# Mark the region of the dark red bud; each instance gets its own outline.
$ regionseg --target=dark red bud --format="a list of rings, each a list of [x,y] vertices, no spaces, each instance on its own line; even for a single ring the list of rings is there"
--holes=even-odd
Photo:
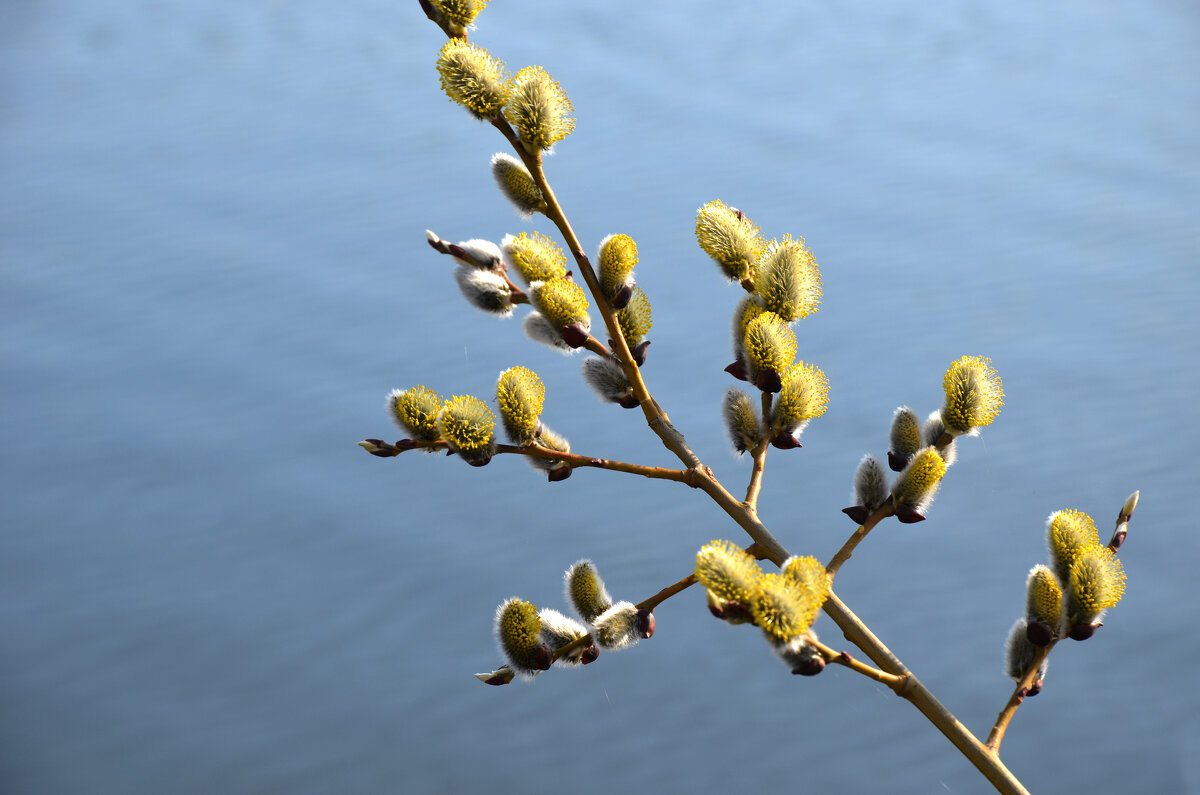
[[[895,514],[898,520],[902,523],[909,524],[923,521],[926,517],[907,504],[903,503],[897,502],[895,506]]]
[[[1122,530],[1115,532],[1107,547],[1115,553],[1121,547],[1125,540],[1127,535],[1127,530]]]
[[[561,333],[563,340],[572,348],[578,348],[585,345],[590,336],[587,330],[579,323],[571,323],[562,328]]]
[[[489,685],[498,686],[507,684],[512,680],[502,675],[498,674],[484,680],[484,683]]]
[[[638,407],[640,403],[634,395],[630,394],[622,397],[622,398],[616,402],[623,408],[628,409],[633,409]]]
[[[558,467],[548,470],[548,482],[560,482],[569,478],[574,468],[567,466]]]
[[[895,472],[901,472],[911,459],[911,456],[901,456],[892,451],[888,451],[888,458],[889,468]]]
[[[719,619],[724,620],[726,617],[726,613],[722,606],[713,603],[709,603],[708,608],[713,616]]]
[[[1049,625],[1041,621],[1032,621],[1028,623],[1026,632],[1029,642],[1036,646],[1041,647],[1047,646],[1053,640],[1054,634]]]
[[[744,362],[740,359],[724,368],[724,371],[727,372],[736,379],[742,381],[747,381],[748,379]]]
[[[592,663],[598,658],[600,652],[597,646],[594,644],[585,649],[580,658],[581,664],[586,665]]]
[[[644,340],[631,351],[634,361],[638,366],[639,368],[644,365],[648,349],[651,343],[651,340]]]
[[[531,667],[535,670],[548,670],[551,666],[553,659],[553,654],[549,648],[545,646],[540,646],[537,652],[535,660]]]
[[[806,660],[792,668],[793,675],[814,676],[821,673],[826,668],[826,662],[824,658],[818,655]]]
[[[851,518],[856,524],[861,525],[865,523],[871,512],[864,506],[853,506],[842,509],[842,512]]]
[[[652,637],[655,631],[656,621],[652,611],[645,609],[639,609],[637,615],[637,626],[639,634],[644,640]]]
[[[468,464],[474,467],[483,467],[490,463],[492,456],[488,455],[481,458],[474,458],[467,460]]]
[[[617,292],[612,299],[612,304],[615,309],[622,309],[627,305],[633,293],[634,282],[626,282]]]
[[[1085,640],[1091,637],[1102,624],[1101,622],[1094,622],[1096,623],[1077,624],[1071,627],[1068,635],[1072,640],[1081,641]]]
[[[414,440],[405,438],[397,441],[394,446],[398,452],[403,452],[412,450],[417,448],[418,444]]]
[[[365,439],[364,441],[379,449],[367,450],[371,455],[379,457],[395,457],[399,452],[393,446],[379,439]]]
[[[1031,697],[1038,695],[1041,691],[1044,683],[1042,679],[1035,679],[1025,694],[1026,696]]]
[[[731,600],[726,602],[724,606],[725,618],[727,620],[740,621],[744,623],[752,620],[752,615],[749,609],[737,600]]]
[[[776,435],[771,441],[771,445],[779,449],[784,450],[801,448],[802,444],[798,440],[793,434],[783,431]]]
[[[781,377],[778,371],[772,368],[765,368],[760,370],[755,379],[754,383],[760,390],[770,393],[776,393],[780,391],[782,387]]]

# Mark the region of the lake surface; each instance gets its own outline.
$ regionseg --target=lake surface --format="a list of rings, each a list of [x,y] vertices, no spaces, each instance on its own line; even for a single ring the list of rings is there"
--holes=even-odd
[[[714,622],[693,590],[662,605],[654,639],[577,671],[491,689],[470,678],[499,664],[491,633],[494,607],[511,594],[562,609],[561,572],[581,556],[595,560],[616,597],[639,601],[686,574],[701,543],[741,534],[702,494],[670,484],[587,470],[554,485],[507,455],[479,471],[442,456],[367,457],[354,442],[398,435],[382,405],[389,389],[424,383],[444,393],[490,395],[498,371],[523,363],[547,381],[546,420],[584,454],[672,466],[637,414],[597,403],[570,360],[526,341],[517,325],[470,312],[423,230],[457,241],[550,226],[518,219],[496,192],[486,165],[503,140],[444,99],[433,66],[442,38],[413,2],[14,1],[0,5],[0,325],[4,491],[0,511],[0,789],[11,793],[740,791],[987,792],[986,781],[903,700],[836,665],[816,680],[789,676],[753,631]],[[893,408],[937,409],[943,370],[962,354],[988,355],[1005,380],[1006,409],[980,439],[966,439],[926,523],[880,526],[838,576],[837,592],[971,730],[983,737],[1012,688],[1001,669],[1003,637],[1022,609],[1025,572],[1044,559],[1044,517],[1063,506],[1090,512],[1105,535],[1128,492],[1143,493],[1123,557],[1129,591],[1093,640],[1056,649],[1044,693],[1021,707],[1002,750],[1009,767],[1036,792],[1200,792],[1200,694],[1188,669],[1197,656],[1196,424],[1200,371],[1200,14],[1193,3],[863,2],[778,5],[493,3],[474,38],[510,65],[543,64],[574,99],[579,123],[546,170],[585,245],[622,231],[639,241],[638,279],[655,304],[646,381],[698,453],[737,494],[750,470],[729,451],[718,415],[729,360],[728,319],[739,296],[694,244],[694,209],[715,197],[745,209],[769,236],[804,235],[823,268],[823,309],[797,326],[801,355],[830,376],[831,408],[805,432],[803,450],[771,454],[760,515],[790,550],[827,560],[854,527],[843,515],[854,467],[865,452],[883,453]],[[836,627],[823,618],[816,629],[841,648]]]

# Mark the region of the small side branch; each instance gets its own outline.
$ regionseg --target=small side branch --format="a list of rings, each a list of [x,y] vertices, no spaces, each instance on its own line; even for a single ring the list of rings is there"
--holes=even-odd
[[[819,650],[827,662],[839,664],[876,681],[886,685],[898,694],[902,694],[909,680],[909,675],[897,675],[888,673],[860,661],[844,651],[838,652],[817,640],[810,638],[809,643]]]
[[[894,514],[894,506],[892,500],[888,499],[868,517],[866,521],[851,535],[826,566],[826,571],[831,577],[835,576],[840,567],[851,557],[855,548],[864,540],[867,535],[881,520]]]
[[[1029,692],[1037,675],[1039,669],[1046,659],[1057,641],[1050,644],[1038,650],[1031,665],[1015,688],[1004,708],[1000,712],[995,723],[990,732],[986,742],[987,748],[997,753],[1005,734],[1008,726],[1025,697]]]
[[[763,391],[761,400],[762,420],[759,441],[752,453],[753,467],[744,503],[747,509],[753,513],[757,514],[757,501],[761,490],[767,452],[770,440],[770,421],[773,397],[771,392]]]

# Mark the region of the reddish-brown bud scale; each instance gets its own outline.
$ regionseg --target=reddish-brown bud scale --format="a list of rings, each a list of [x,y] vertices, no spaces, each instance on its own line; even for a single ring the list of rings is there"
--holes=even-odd
[[[587,330],[579,323],[574,323],[566,325],[562,328],[561,333],[563,340],[572,348],[579,348],[585,345],[590,336]]]
[[[802,445],[795,436],[785,431],[776,435],[771,441],[771,445],[779,449],[784,450],[801,448]]]
[[[860,525],[864,524],[870,515],[870,511],[864,506],[853,506],[842,509],[842,512],[851,518],[856,524]]]
[[[826,662],[824,657],[816,656],[792,668],[793,675],[814,676],[821,673],[826,668]]]
[[[549,648],[545,646],[541,646],[538,650],[534,664],[531,666],[536,670],[547,670],[551,667],[553,660],[553,654]]]
[[[612,305],[614,309],[622,309],[627,305],[633,294],[634,283],[630,282],[623,285],[617,292],[612,299]]]
[[[558,482],[566,480],[571,476],[573,469],[570,467],[561,467],[549,470],[548,471],[548,482]]]
[[[649,340],[644,340],[631,351],[634,361],[638,366],[639,368],[644,365],[649,347],[652,342]]]
[[[1092,624],[1077,624],[1071,627],[1068,635],[1072,640],[1081,641],[1085,640],[1091,637],[1103,623],[1097,622]]]
[[[760,390],[770,393],[778,393],[782,387],[781,377],[778,371],[772,368],[764,368],[758,372],[754,383]]]
[[[583,665],[589,664],[595,661],[598,657],[600,652],[598,648],[594,643],[582,653],[580,660]]]
[[[1027,638],[1034,646],[1043,647],[1049,645],[1053,638],[1054,634],[1049,625],[1044,622],[1035,620],[1028,623],[1026,631]]]
[[[633,395],[626,395],[619,400],[618,403],[622,408],[629,409],[637,408],[640,404],[637,398]]]
[[[911,456],[901,456],[892,451],[888,451],[888,460],[889,468],[893,471],[898,472],[902,471],[911,459]]]
[[[652,637],[655,631],[656,621],[652,611],[645,609],[640,609],[637,614],[637,624],[639,635],[644,639],[648,639]]]
[[[742,381],[747,381],[748,378],[744,362],[740,359],[723,368],[725,372],[727,372],[736,379]]]
[[[897,502],[895,506],[895,514],[898,520],[902,523],[908,524],[923,521],[926,517],[907,504],[903,503]]]

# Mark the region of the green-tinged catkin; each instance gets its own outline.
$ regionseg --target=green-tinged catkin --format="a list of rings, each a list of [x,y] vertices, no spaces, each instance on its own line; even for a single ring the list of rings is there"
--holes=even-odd
[[[565,276],[567,259],[561,248],[545,235],[537,231],[529,233],[523,232],[517,235],[506,235],[501,242],[501,247],[505,260],[527,285],[541,281],[546,281]]]
[[[889,434],[890,451],[902,467],[923,445],[920,419],[914,410],[907,406],[901,406],[895,410]],[[933,444],[937,440],[932,440],[926,444]]]
[[[1069,582],[1073,563],[1085,552],[1100,545],[1097,529],[1094,522],[1090,516],[1080,511],[1071,509],[1063,509],[1050,515],[1047,521],[1047,539],[1053,571],[1063,585]]]
[[[717,262],[726,278],[733,282],[753,278],[755,267],[766,246],[758,229],[750,220],[719,200],[715,200],[698,209],[695,222],[695,233],[701,249]]]
[[[747,295],[742,298],[735,309],[732,319],[733,352],[735,361],[744,361],[745,351],[744,342],[747,329],[751,322],[766,311],[757,295]]]
[[[634,348],[643,341],[652,327],[652,310],[650,300],[642,288],[634,286],[627,304],[617,312],[618,323],[629,347]]]
[[[539,419],[544,403],[545,389],[544,384],[537,374],[525,367],[517,366],[504,371],[500,375],[497,385],[497,403],[506,435],[514,444],[527,445],[533,441],[538,431]]]
[[[486,7],[488,0],[429,0],[430,4],[448,25],[449,32],[455,35],[460,35],[472,26],[479,13]]]
[[[634,268],[639,261],[636,243],[630,236],[623,234],[613,234],[604,238],[600,244],[597,257],[598,265],[598,273],[603,293],[611,301],[616,294],[630,279]]]
[[[583,360],[581,368],[584,380],[602,400],[625,405],[633,399],[633,388],[620,365],[610,357],[598,356],[589,356]]]
[[[946,430],[954,435],[970,434],[991,423],[1001,410],[1004,396],[1001,379],[987,358],[975,356],[964,356],[951,364],[944,377],[945,402],[941,414]]]
[[[1069,624],[1091,623],[1099,619],[1105,610],[1117,604],[1124,594],[1126,578],[1121,562],[1112,550],[1097,545],[1081,554],[1072,565],[1069,579],[1067,602],[1067,620]]]
[[[804,318],[818,310],[822,293],[822,287],[817,264],[802,238],[794,240],[788,235],[781,240],[769,242],[756,268],[754,279],[755,291],[760,296],[765,307],[789,323]]]
[[[772,429],[776,432],[798,433],[807,422],[824,414],[828,404],[829,381],[823,372],[816,366],[800,361],[780,373],[782,386],[773,408],[772,419]]]
[[[750,609],[756,625],[777,640],[785,641],[802,633],[808,628],[805,622],[807,614],[806,607],[798,597],[797,590],[779,574],[765,573],[758,578],[750,604]]]
[[[593,562],[589,560],[583,559],[573,564],[564,574],[564,588],[566,599],[573,609],[585,622],[592,623],[600,615],[612,607],[613,601]]]
[[[496,633],[499,645],[511,668],[522,676],[530,677],[549,667],[549,657],[541,641],[541,623],[536,606],[526,601],[513,597],[501,604],[496,611]]]
[[[565,326],[578,323],[586,329],[590,328],[590,319],[588,314],[589,302],[582,288],[571,279],[563,277],[558,277],[533,285],[530,294],[530,301],[552,326],[560,330]]]
[[[495,452],[495,417],[483,401],[473,396],[454,396],[445,402],[438,417],[438,427],[442,438],[468,463],[479,465],[487,463]]]
[[[438,393],[419,385],[406,390],[394,390],[389,394],[387,403],[389,411],[399,427],[409,434],[412,439],[420,441],[435,441],[441,438],[438,426],[438,416],[443,404],[443,399]]]
[[[925,447],[918,451],[897,477],[892,486],[891,492],[897,502],[905,504],[920,513],[924,511],[933,500],[946,469],[946,463],[933,447]]]
[[[735,387],[730,387],[725,394],[722,409],[728,435],[733,446],[737,453],[741,454],[754,449],[759,444],[762,427],[752,399],[743,391]]]
[[[451,100],[463,106],[478,119],[497,119],[509,98],[509,85],[506,79],[504,63],[493,57],[484,49],[470,44],[460,38],[452,38],[442,47],[437,64],[443,90]]]
[[[853,505],[865,507],[869,513],[878,508],[888,496],[888,478],[880,460],[872,455],[866,454],[860,462],[855,473],[853,491]]]
[[[757,589],[758,580],[762,575],[762,571],[755,558],[729,540],[715,540],[701,547],[697,555],[694,573],[697,579],[719,603],[736,602],[748,608]]]
[[[563,139],[574,130],[573,105],[559,84],[539,66],[528,66],[518,71],[509,81],[509,98],[504,110],[504,116],[513,127],[527,150],[532,154],[551,149],[555,143]]]
[[[792,556],[787,559],[781,567],[781,577],[792,592],[801,609],[800,622],[803,626],[802,632],[806,632],[816,619],[827,597],[831,587],[831,580],[824,566],[814,556]]]
[[[1027,580],[1026,617],[1029,621],[1039,621],[1047,625],[1054,633],[1062,632],[1063,608],[1063,591],[1059,580],[1048,566],[1039,564],[1030,571]]]
[[[1019,683],[1035,660],[1040,649],[1028,639],[1028,622],[1024,617],[1016,621],[1011,629],[1006,642],[1005,659],[1005,674],[1014,681]],[[1045,678],[1048,667],[1048,658],[1044,658],[1035,677],[1035,683],[1039,682]]]
[[[544,196],[529,171],[521,161],[505,153],[497,153],[492,157],[491,166],[493,176],[501,192],[521,217],[528,217],[535,213],[545,213],[547,206]]]
[[[743,342],[748,375],[752,381],[758,372],[769,369],[775,371],[782,375],[793,364],[797,346],[795,334],[781,318],[770,312],[763,312],[748,323]]]

